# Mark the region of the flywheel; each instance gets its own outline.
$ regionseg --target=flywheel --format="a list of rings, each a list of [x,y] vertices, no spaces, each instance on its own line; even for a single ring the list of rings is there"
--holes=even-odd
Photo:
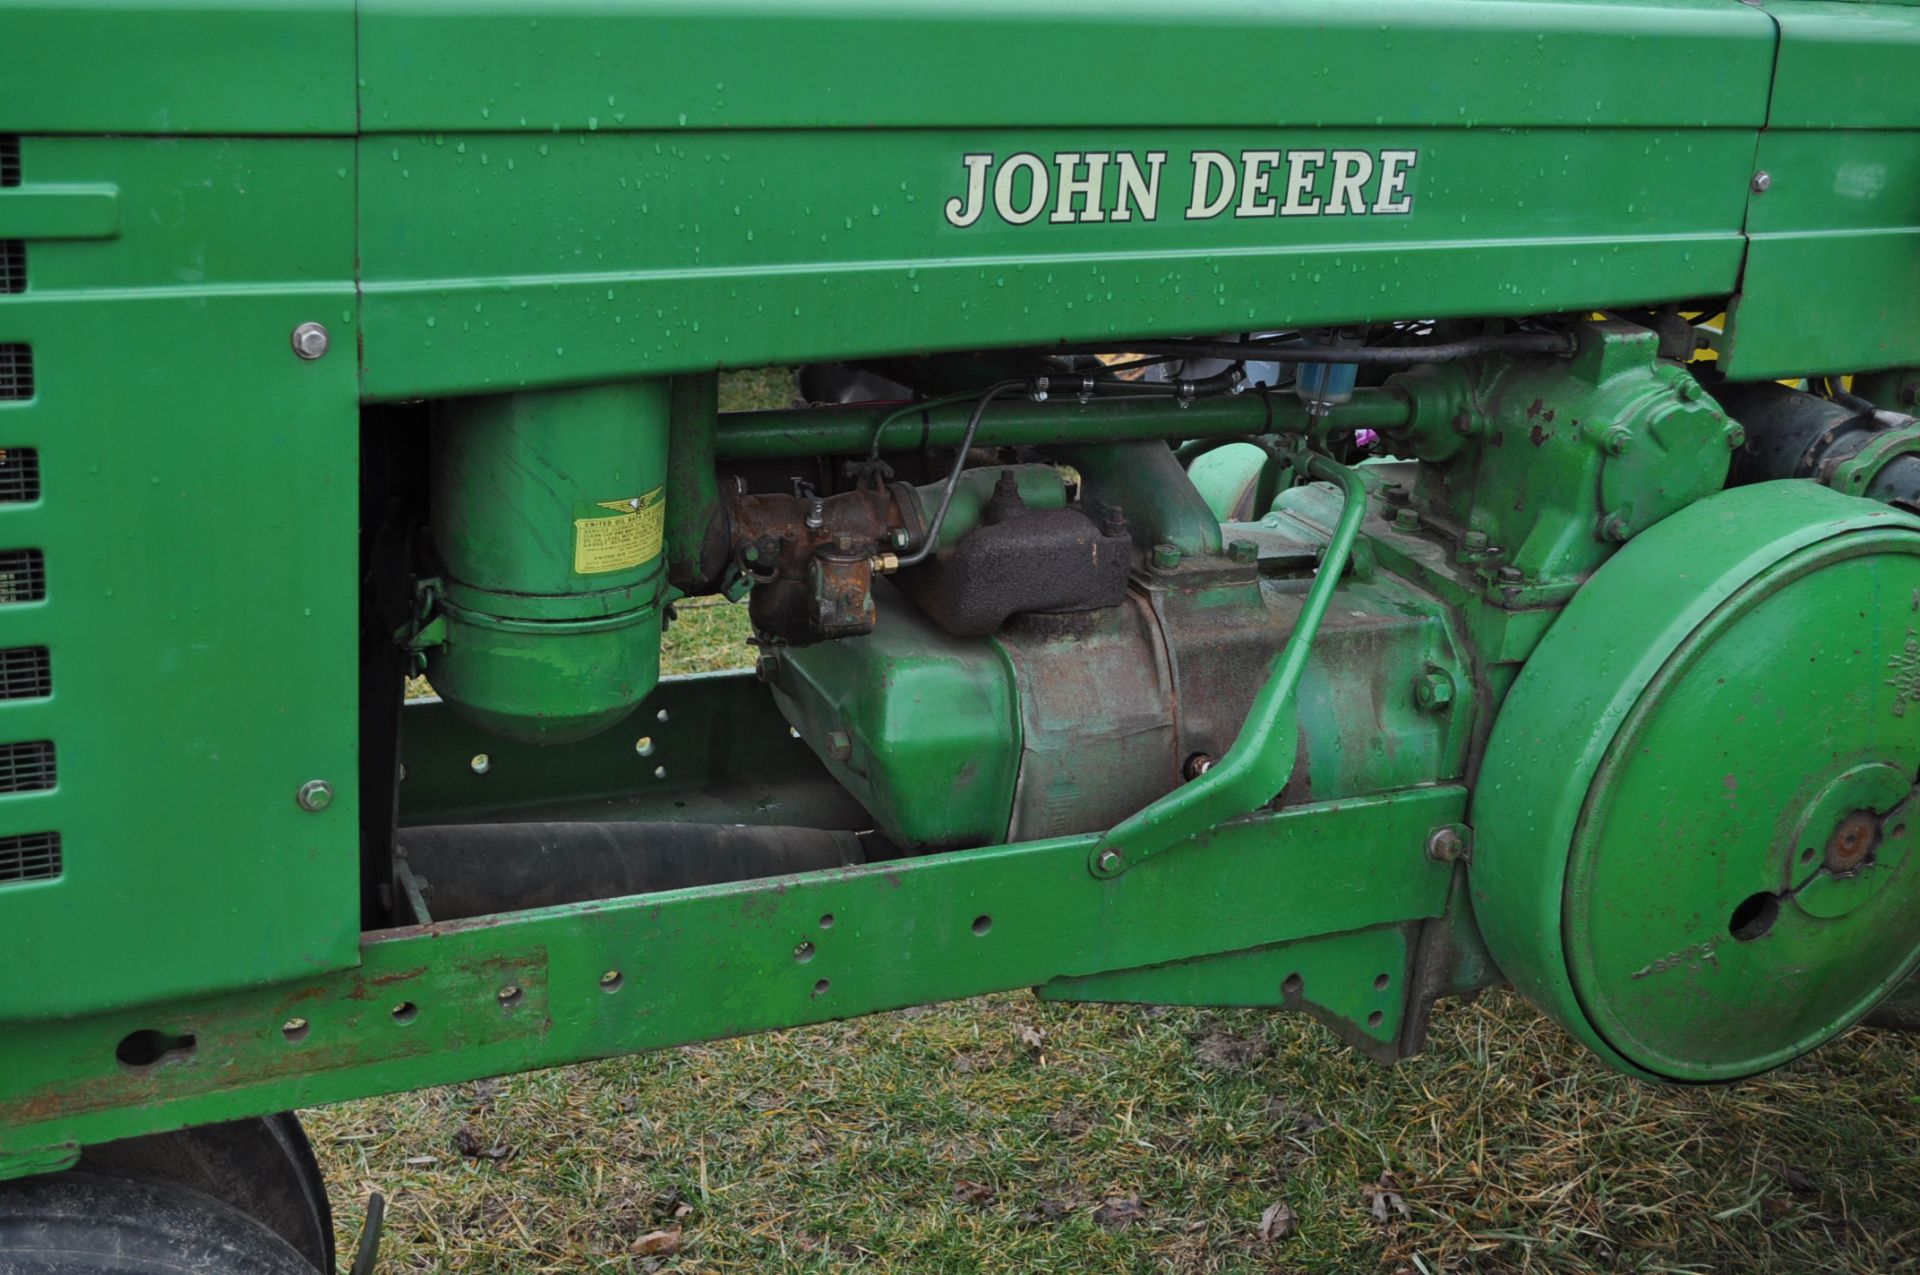
[[[1680,1082],[1726,1081],[1764,1071],[1810,1050],[1852,1024],[1913,970],[1920,955],[1920,804],[1913,799],[1920,768],[1920,519],[1807,482],[1786,480],[1732,489],[1685,508],[1631,541],[1576,594],[1528,661],[1498,714],[1476,788],[1471,879],[1476,915],[1494,959],[1521,991],[1609,1061],[1628,1072]]]

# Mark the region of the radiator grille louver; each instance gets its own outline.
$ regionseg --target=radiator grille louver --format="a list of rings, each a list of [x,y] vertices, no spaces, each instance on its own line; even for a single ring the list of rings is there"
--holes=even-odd
[[[54,744],[50,739],[0,745],[0,794],[49,790],[55,786],[56,776]]]
[[[24,291],[26,284],[26,244],[20,240],[0,240],[0,294],[16,294]]]
[[[37,501],[40,496],[40,476],[37,448],[0,448],[0,503],[19,503]]]
[[[0,343],[0,400],[22,400],[32,398],[34,390],[34,373],[31,347],[21,343]]]
[[[0,605],[42,601],[46,595],[45,567],[43,553],[37,549],[17,549],[13,550],[0,550]]]
[[[0,187],[18,186],[21,182],[20,155],[20,138],[16,135],[0,135]]]
[[[57,878],[62,872],[61,836],[53,831],[14,836],[0,837],[0,884],[4,884]]]
[[[43,698],[51,694],[50,656],[47,647],[34,646],[0,649],[0,700]]]

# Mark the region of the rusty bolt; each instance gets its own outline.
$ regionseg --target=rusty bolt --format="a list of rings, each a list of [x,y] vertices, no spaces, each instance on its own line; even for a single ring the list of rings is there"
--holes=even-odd
[[[1452,427],[1457,434],[1464,436],[1471,435],[1474,431],[1474,421],[1470,413],[1463,409],[1452,418]]]
[[[845,730],[836,729],[829,732],[826,742],[828,752],[832,759],[844,763],[851,758],[852,744],[850,736]]]
[[[1454,696],[1454,685],[1452,677],[1443,670],[1429,670],[1416,677],[1414,683],[1414,696],[1417,706],[1424,711],[1437,712],[1445,709],[1451,702]]]
[[[1615,424],[1605,431],[1602,437],[1602,445],[1610,455],[1620,455],[1626,452],[1630,446],[1633,438],[1632,432],[1627,426]]]
[[[1243,539],[1236,539],[1227,543],[1226,550],[1229,560],[1238,564],[1251,564],[1257,561],[1258,547],[1254,541]]]
[[[1602,538],[1614,542],[1623,542],[1631,537],[1631,527],[1626,517],[1618,513],[1605,516],[1600,529]]]
[[[1195,753],[1186,760],[1183,767],[1184,777],[1188,780],[1196,779],[1210,770],[1215,764],[1215,760],[1211,755],[1204,753]]]
[[[1487,533],[1479,531],[1467,531],[1463,539],[1463,548],[1469,552],[1481,552],[1487,549],[1490,541]]]
[[[1431,831],[1426,843],[1426,853],[1429,859],[1438,862],[1451,863],[1463,858],[1467,851],[1467,843],[1457,826],[1447,825]]]
[[[1155,569],[1170,570],[1177,567],[1182,559],[1182,551],[1176,546],[1169,543],[1155,544],[1151,552],[1151,564]]]
[[[1729,449],[1737,449],[1743,445],[1746,440],[1746,433],[1743,426],[1734,421],[1729,421],[1724,432],[1725,441]]]
[[[1880,819],[1870,811],[1855,811],[1842,819],[1831,835],[1826,848],[1825,863],[1828,870],[1836,874],[1845,874],[1857,870],[1868,858],[1880,837]]]
[[[1109,873],[1116,872],[1120,869],[1124,861],[1123,856],[1118,849],[1109,849],[1102,852],[1098,859],[1098,865],[1101,870]]]

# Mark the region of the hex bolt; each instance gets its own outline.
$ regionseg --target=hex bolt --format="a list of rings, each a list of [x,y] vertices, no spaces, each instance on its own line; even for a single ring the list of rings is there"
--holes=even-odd
[[[1251,564],[1257,561],[1258,547],[1254,541],[1243,539],[1234,539],[1225,546],[1229,560],[1237,564]]]
[[[1724,438],[1727,446],[1731,450],[1740,448],[1746,440],[1746,433],[1743,426],[1738,421],[1729,421],[1724,431]]]
[[[1600,528],[1602,538],[1614,542],[1624,542],[1631,537],[1631,528],[1627,518],[1623,514],[1615,513],[1605,517]]]
[[[1452,419],[1451,424],[1455,433],[1462,436],[1467,436],[1475,433],[1475,423],[1471,414],[1462,408]]]
[[[1396,511],[1393,521],[1395,527],[1400,530],[1408,532],[1417,532],[1421,525],[1418,512],[1411,508],[1402,508]]]
[[[1178,567],[1182,559],[1182,551],[1176,546],[1169,543],[1155,544],[1151,552],[1151,564],[1155,569],[1170,570]]]
[[[1099,855],[1098,864],[1100,870],[1110,873],[1119,871],[1124,861],[1121,852],[1116,849],[1108,849]]]
[[[1410,499],[1410,494],[1404,486],[1396,482],[1387,485],[1384,489],[1384,498],[1388,504],[1398,506],[1407,504]]]
[[[1524,574],[1518,567],[1508,565],[1499,567],[1496,573],[1499,580],[1506,584],[1518,584],[1524,580]]]
[[[1190,781],[1198,778],[1213,768],[1215,760],[1211,755],[1204,753],[1195,753],[1188,758],[1183,767],[1183,776]]]
[[[763,651],[755,659],[755,673],[758,680],[764,683],[771,683],[777,674],[778,662],[772,654]]]
[[[844,763],[851,758],[852,744],[850,735],[844,729],[833,729],[827,736],[827,750],[832,759]]]
[[[311,812],[318,812],[327,808],[332,802],[333,792],[330,784],[323,780],[310,780],[300,787],[296,795],[297,804],[304,810]]]
[[[1770,189],[1772,182],[1770,173],[1762,169],[1754,174],[1750,183],[1750,188],[1754,194],[1762,194]]]
[[[1437,862],[1450,863],[1461,859],[1467,851],[1467,844],[1459,829],[1451,825],[1436,828],[1429,836],[1426,843],[1426,857]]]
[[[1480,531],[1469,531],[1464,534],[1462,543],[1465,550],[1469,552],[1484,552],[1489,546],[1489,537],[1487,533]]]
[[[300,359],[310,361],[319,359],[327,353],[330,345],[330,336],[326,326],[316,322],[303,322],[291,331],[290,342],[293,351]]]
[[[1443,670],[1429,670],[1416,677],[1414,684],[1414,696],[1417,706],[1424,711],[1435,712],[1443,710],[1452,702],[1454,695],[1454,685],[1452,677]]]
[[[1605,451],[1612,455],[1620,455],[1625,453],[1631,445],[1633,437],[1632,431],[1626,426],[1617,424],[1608,428],[1602,435],[1602,444]]]
[[[1704,391],[1702,386],[1695,380],[1688,378],[1681,380],[1678,387],[1679,397],[1686,402],[1697,402],[1702,396]]]

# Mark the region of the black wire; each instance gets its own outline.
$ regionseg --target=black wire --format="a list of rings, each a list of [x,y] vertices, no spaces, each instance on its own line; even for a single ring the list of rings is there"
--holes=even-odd
[[[988,406],[993,399],[1012,390],[1025,389],[1027,380],[1000,381],[987,389],[974,407],[943,490],[939,504],[918,549],[898,560],[898,567],[910,567],[925,559],[934,548],[980,423]]]

